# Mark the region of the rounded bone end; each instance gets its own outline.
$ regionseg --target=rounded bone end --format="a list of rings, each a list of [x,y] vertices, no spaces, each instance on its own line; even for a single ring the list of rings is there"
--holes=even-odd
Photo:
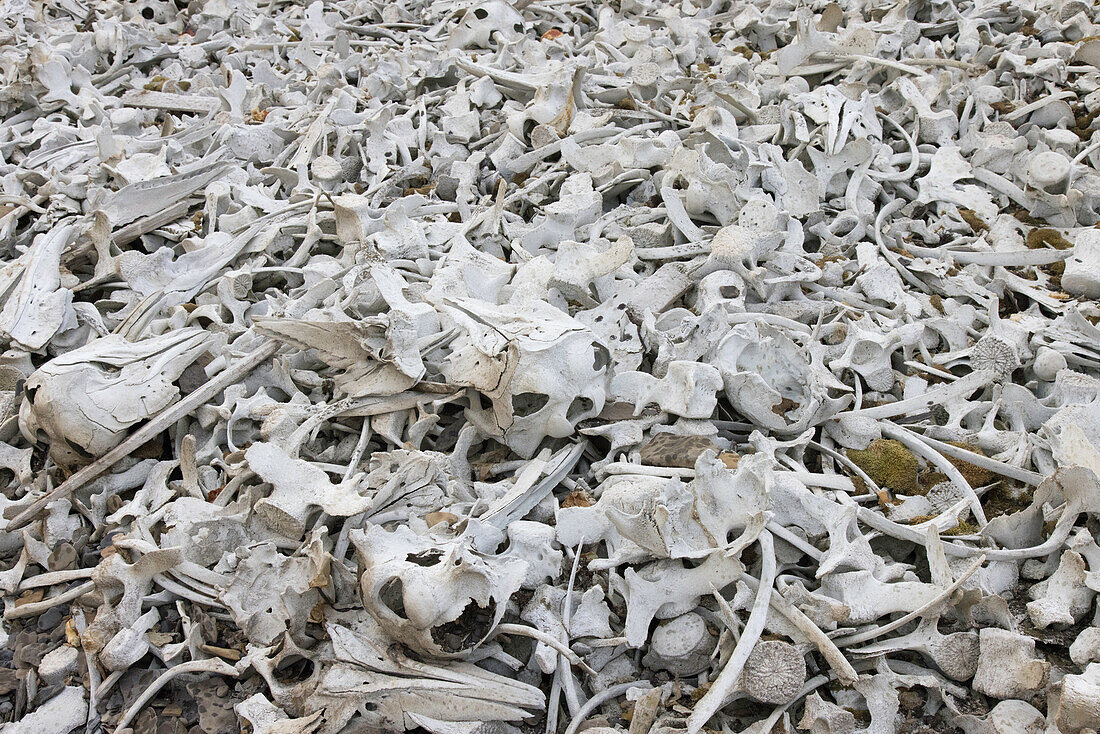
[[[1067,360],[1062,354],[1048,347],[1040,347],[1038,351],[1033,365],[1033,369],[1037,377],[1041,380],[1048,382],[1053,382],[1059,371],[1067,367]]]
[[[1100,730],[1100,664],[1091,663],[1081,675],[1066,675],[1061,682],[1062,691],[1056,718],[1059,731],[1068,734],[1083,734],[1087,730]]]
[[[716,643],[715,638],[707,628],[705,620],[699,614],[687,613],[660,624],[654,632],[650,641],[650,648],[642,662],[651,669],[663,669],[679,676],[689,676],[700,672],[709,665],[710,657]]]
[[[975,369],[986,369],[993,372],[997,380],[1002,381],[1007,380],[1015,369],[1020,366],[1020,360],[1016,350],[1010,343],[996,336],[987,335],[978,340],[971,350],[971,359]]]
[[[1033,706],[1021,700],[1009,699],[998,703],[990,712],[986,719],[992,734],[1041,734],[1045,728],[1045,716]]]
[[[936,664],[944,674],[955,680],[963,681],[971,679],[977,670],[980,649],[979,638],[978,634],[971,632],[960,632],[945,636],[936,649],[935,660]]]
[[[1076,665],[1083,667],[1092,662],[1100,662],[1100,627],[1088,627],[1082,631],[1071,645],[1069,652],[1072,662]]]
[[[1021,634],[996,628],[984,628],[979,631],[980,651],[977,670],[974,677],[973,688],[983,694],[997,699],[1023,698],[1040,690],[1046,686],[1050,669],[1049,663],[1036,657],[1034,639]]]
[[[1069,159],[1062,154],[1054,151],[1046,151],[1032,155],[1027,172],[1027,183],[1035,188],[1046,189],[1061,183],[1068,176],[1071,166]]]
[[[791,702],[805,684],[807,672],[805,658],[795,645],[780,641],[764,641],[758,643],[748,658],[741,676],[741,688],[745,694],[758,702],[777,705]]]

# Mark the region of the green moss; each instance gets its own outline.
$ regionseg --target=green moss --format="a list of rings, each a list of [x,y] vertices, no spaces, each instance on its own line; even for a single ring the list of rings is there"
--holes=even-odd
[[[920,493],[918,478],[919,466],[917,458],[900,442],[890,439],[876,439],[864,450],[847,450],[847,456],[874,481],[881,487],[900,493],[909,495]]]
[[[970,535],[978,533],[979,529],[976,524],[962,520],[960,520],[957,525],[942,532],[941,534],[945,536]]]
[[[919,476],[920,494],[925,494],[933,488],[942,483],[949,481],[948,477],[943,473],[932,469],[922,472]]]

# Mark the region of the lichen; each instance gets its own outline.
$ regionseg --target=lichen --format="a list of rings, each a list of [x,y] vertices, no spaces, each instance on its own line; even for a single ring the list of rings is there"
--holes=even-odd
[[[848,449],[847,454],[848,458],[869,476],[878,485],[898,493],[909,495],[923,493],[918,480],[919,466],[916,456],[898,441],[891,439],[876,439],[864,450]]]

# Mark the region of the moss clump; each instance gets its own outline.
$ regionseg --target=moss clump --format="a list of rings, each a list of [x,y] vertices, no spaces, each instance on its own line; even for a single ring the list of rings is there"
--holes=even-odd
[[[1033,488],[1021,486],[1016,486],[1006,480],[1003,480],[982,497],[982,506],[988,518],[1015,513],[1027,508],[1031,504],[1034,492]]]
[[[921,493],[918,479],[919,467],[917,458],[901,442],[890,439],[877,439],[872,441],[866,450],[855,450],[851,449],[846,452],[849,459],[869,476],[878,486],[906,495]]]
[[[944,473],[931,469],[921,472],[919,479],[920,489],[919,494],[926,494],[932,489],[942,483],[950,481]]]
[[[1030,226],[1042,226],[1046,223],[1041,219],[1031,216],[1028,211],[1022,208],[1018,208],[1010,210],[1010,214],[1019,221]]]
[[[1064,274],[1065,268],[1065,261],[1060,261],[1043,266],[1039,266],[1039,269],[1046,273],[1050,276],[1050,287],[1057,289],[1061,289],[1061,279]]]
[[[956,467],[972,488],[990,484],[996,480],[996,475],[991,471],[975,465],[965,460],[950,456],[946,456],[949,462]],[[962,442],[948,442],[954,446],[984,456],[986,455],[978,448]]]
[[[942,532],[941,535],[947,536],[972,535],[978,533],[979,529],[976,524],[964,520],[960,520],[957,525]]]
[[[965,208],[959,208],[959,214],[962,219],[971,229],[975,234],[979,234],[990,229],[987,223],[972,210]]]
[[[955,526],[942,531],[940,534],[944,536],[951,536],[972,535],[978,533],[979,529],[976,524],[963,520],[959,520]],[[934,520],[939,516],[935,515],[920,515],[909,519],[907,524],[912,525],[917,525]]]
[[[1028,233],[1025,243],[1029,249],[1039,249],[1050,247],[1059,250],[1063,250],[1071,248],[1074,245],[1066,239],[1061,233],[1054,229],[1048,228],[1037,228]]]

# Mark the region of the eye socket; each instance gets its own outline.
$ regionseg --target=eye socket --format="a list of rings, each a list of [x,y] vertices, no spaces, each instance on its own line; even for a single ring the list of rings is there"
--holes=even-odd
[[[610,362],[610,357],[606,349],[601,345],[594,342],[593,345],[594,358],[593,365],[593,370],[599,372],[608,366]]]
[[[518,33],[522,33],[524,32],[524,28],[522,24],[520,23],[516,23],[513,27],[514,31]]]
[[[430,550],[419,553],[406,555],[406,561],[422,567],[430,567],[439,563],[443,556],[442,552],[435,550]]]
[[[593,409],[594,404],[591,399],[584,397],[577,397],[572,402],[567,412],[567,419],[574,422],[578,416],[588,413]]]
[[[480,606],[471,599],[457,619],[431,628],[432,640],[444,650],[451,653],[467,650],[478,644],[487,637],[492,628],[495,617],[496,602],[491,598],[485,607]]]
[[[549,402],[549,395],[541,393],[531,392],[516,395],[512,400],[513,410],[516,417],[527,417],[541,410]]]
[[[289,685],[307,680],[312,676],[315,668],[314,662],[306,658],[299,658],[295,657],[292,661],[285,660],[281,661],[274,671],[274,675],[277,680],[285,685]]]
[[[476,8],[473,13],[476,18],[480,20],[485,20],[488,16],[488,12],[483,8]]]
[[[379,592],[379,601],[392,612],[397,616],[403,619],[407,619],[407,615],[405,609],[403,601],[403,583],[399,577],[394,577],[384,583]]]

